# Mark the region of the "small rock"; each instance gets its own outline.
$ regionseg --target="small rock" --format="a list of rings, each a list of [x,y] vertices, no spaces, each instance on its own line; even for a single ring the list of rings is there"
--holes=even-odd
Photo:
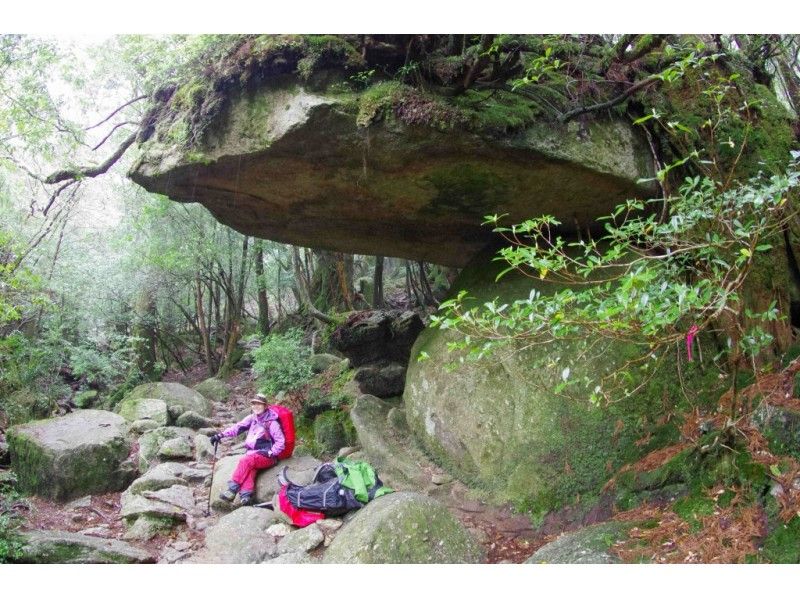
[[[284,537],[278,544],[278,553],[282,554],[296,552],[300,551],[305,552],[309,552],[323,543],[325,538],[321,530],[314,524],[291,533]]]
[[[163,427],[161,424],[151,419],[141,419],[133,422],[130,426],[131,430],[137,434],[142,434],[148,431]]]
[[[191,542],[185,541],[180,541],[173,544],[173,548],[178,551],[184,551],[189,550],[192,546]]]
[[[65,507],[66,510],[73,510],[81,508],[91,508],[91,496],[86,496],[81,498],[74,500],[66,504]]]
[[[273,536],[286,536],[291,533],[291,529],[288,525],[281,523],[277,523],[267,528],[266,532]]]
[[[160,560],[161,562],[174,563],[180,560],[189,556],[187,553],[179,551],[168,546],[162,550],[159,561]]]
[[[184,427],[198,430],[202,428],[214,427],[215,423],[212,419],[204,417],[201,415],[193,411],[185,411],[176,419],[176,425],[179,427]]]
[[[209,522],[204,519],[200,519],[202,520],[195,520],[193,525],[193,529],[197,531],[202,531],[206,530],[209,526]]]
[[[87,520],[85,516],[80,514],[75,514],[71,516],[71,521],[75,523],[82,523],[87,521],[85,520]]]
[[[452,482],[453,480],[452,476],[445,474],[440,474],[436,473],[438,474],[433,474],[431,478],[431,482],[436,485],[442,485],[447,484]]]
[[[206,427],[198,430],[198,433],[203,435],[210,436],[214,435],[218,430],[214,427]]]
[[[108,525],[104,524],[89,528],[79,531],[80,534],[91,536],[106,538],[113,536],[113,532],[110,530]]]
[[[321,531],[327,535],[331,534],[342,527],[343,523],[341,519],[332,518],[334,519],[324,519],[318,520],[315,524],[319,527]]]
[[[189,459],[194,456],[192,447],[189,441],[183,437],[178,437],[165,441],[158,452],[158,456],[165,459]]]

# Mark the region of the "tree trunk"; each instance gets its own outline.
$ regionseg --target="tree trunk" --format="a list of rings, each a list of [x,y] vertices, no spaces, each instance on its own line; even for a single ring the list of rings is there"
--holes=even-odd
[[[207,372],[210,378],[216,373],[216,367],[214,357],[211,346],[210,335],[206,323],[206,319],[203,306],[202,288],[199,276],[195,277],[196,289],[196,305],[198,320],[198,327],[200,331],[207,367]]]
[[[136,364],[146,379],[155,380],[155,367],[157,359],[156,352],[157,335],[156,326],[156,304],[153,290],[149,285],[139,291],[139,293],[135,302],[133,334],[138,339],[135,343]]]
[[[265,336],[269,334],[270,325],[269,318],[269,303],[266,288],[266,282],[264,277],[263,248],[263,241],[259,240],[255,244],[255,267],[258,307],[258,321],[257,325],[258,331],[261,336]]]
[[[383,288],[383,284],[384,256],[375,256],[375,267],[373,281],[373,292],[372,303],[374,309],[379,309],[385,306]]]

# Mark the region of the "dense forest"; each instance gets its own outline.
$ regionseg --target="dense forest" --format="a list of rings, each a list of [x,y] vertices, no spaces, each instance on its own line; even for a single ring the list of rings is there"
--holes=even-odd
[[[236,385],[252,372],[246,391],[291,392],[299,405],[332,390],[312,386],[311,354],[335,352],[331,340],[372,310],[415,311],[427,327],[461,335],[447,346],[475,363],[492,362],[511,346],[550,352],[555,343],[571,343],[575,364],[602,363],[602,375],[592,376],[566,360],[551,363],[552,377],[528,383],[602,410],[634,395],[660,376],[650,363],[677,365],[684,396],[664,418],[718,427],[704,445],[736,447],[735,476],[697,466],[703,484],[753,484],[755,463],[739,459],[745,423],[763,394],[748,387],[794,362],[800,325],[800,224],[797,189],[800,179],[800,36],[794,35],[442,35],[123,35],[92,44],[25,35],[0,35],[0,433],[27,422],[65,415],[84,408],[114,411],[141,384],[163,381],[192,385],[211,377]],[[614,185],[633,195],[603,218],[595,219],[591,200],[556,215],[529,212],[517,223],[502,212],[510,187],[494,173],[518,168],[505,145],[491,173],[456,167],[426,179],[448,203],[418,213],[436,223],[443,235],[406,243],[404,232],[368,241],[361,228],[330,235],[311,226],[306,245],[290,225],[270,225],[268,216],[231,215],[193,187],[174,191],[142,173],[153,148],[176,148],[182,155],[175,177],[225,160],[210,153],[233,101],[284,78],[329,98],[377,147],[380,129],[494,144],[545,123],[578,139],[588,138],[596,120],[625,123],[643,143],[634,167],[650,175],[631,182],[597,180],[598,195]],[[772,544],[771,558],[792,560],[797,554],[799,491],[790,489],[797,472],[798,448],[757,463],[783,490],[770,516],[789,530]],[[495,281],[515,273],[533,282],[522,298],[512,302],[451,285],[481,246],[503,265]],[[17,550],[5,536],[21,498],[9,489],[0,506],[0,562]],[[516,499],[515,507],[538,522],[567,503],[557,490],[544,501]],[[695,373],[722,381],[710,403],[689,400]],[[722,562],[743,560],[737,539],[727,538]],[[394,220],[381,214],[387,228],[419,226],[402,214]],[[681,357],[707,350],[700,373]],[[470,217],[473,227],[460,238],[444,237]],[[355,171],[367,171],[367,153],[353,159]],[[355,247],[375,249],[369,254],[347,252],[349,233]],[[619,344],[629,348],[611,360],[607,348]],[[423,348],[411,360],[422,364],[432,356]],[[649,439],[636,448],[664,449]],[[389,158],[375,172],[393,172]],[[628,560],[646,558],[632,546]],[[584,489],[570,486],[563,494],[580,495]],[[427,447],[443,468],[448,460]],[[449,254],[427,246],[456,246]]]

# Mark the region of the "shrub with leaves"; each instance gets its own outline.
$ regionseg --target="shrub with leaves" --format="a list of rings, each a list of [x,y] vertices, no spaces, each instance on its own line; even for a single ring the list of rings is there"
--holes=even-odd
[[[253,369],[258,375],[258,386],[260,391],[269,395],[298,388],[308,381],[313,375],[310,362],[311,351],[309,347],[303,343],[303,335],[301,329],[294,329],[284,334],[271,334],[263,339],[260,347],[252,351],[253,363]]]
[[[509,243],[496,258],[509,264],[500,276],[515,269],[532,278],[565,284],[550,295],[532,289],[528,298],[501,305],[497,300],[469,308],[466,290],[441,305],[442,313],[432,318],[434,327],[458,329],[466,336],[450,345],[453,349],[468,349],[473,357],[480,357],[509,342],[544,346],[556,341],[582,343],[581,359],[591,359],[599,344],[620,340],[639,349],[639,355],[597,380],[573,380],[567,366],[556,393],[573,384],[583,387],[593,402],[633,392],[625,370],[659,359],[685,339],[688,345],[699,331],[714,328],[728,333],[729,362],[736,368],[740,360],[751,361],[774,340],[760,324],[782,317],[774,303],[762,311],[754,311],[745,303],[745,283],[759,257],[773,251],[772,243],[780,244],[785,226],[797,216],[795,191],[800,184],[800,164],[795,161],[783,175],[759,177],[723,190],[712,180],[700,177],[686,178],[677,195],[668,199],[668,212],[655,210],[650,202],[629,200],[604,221],[606,234],[602,239],[570,242],[552,232],[560,223],[548,215],[508,227],[499,225],[498,215],[486,218]],[[729,325],[727,330],[720,329],[721,320]]]

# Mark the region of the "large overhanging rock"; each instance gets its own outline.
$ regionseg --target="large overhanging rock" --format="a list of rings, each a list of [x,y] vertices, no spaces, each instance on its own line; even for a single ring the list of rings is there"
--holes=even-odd
[[[625,199],[650,195],[653,188],[637,185],[636,180],[653,175],[648,147],[627,121],[596,119],[562,125],[544,121],[508,137],[479,135],[457,127],[444,132],[428,126],[406,126],[391,119],[364,127],[358,126],[352,97],[313,92],[291,83],[273,81],[255,92],[230,92],[223,110],[211,121],[201,144],[187,145],[179,127],[157,134],[142,146],[142,152],[129,177],[150,191],[160,193],[180,202],[201,202],[217,219],[243,233],[286,243],[363,254],[396,256],[460,267],[491,240],[491,230],[482,224],[485,215],[507,213],[509,223],[544,214],[554,215],[568,227],[585,226]]]

